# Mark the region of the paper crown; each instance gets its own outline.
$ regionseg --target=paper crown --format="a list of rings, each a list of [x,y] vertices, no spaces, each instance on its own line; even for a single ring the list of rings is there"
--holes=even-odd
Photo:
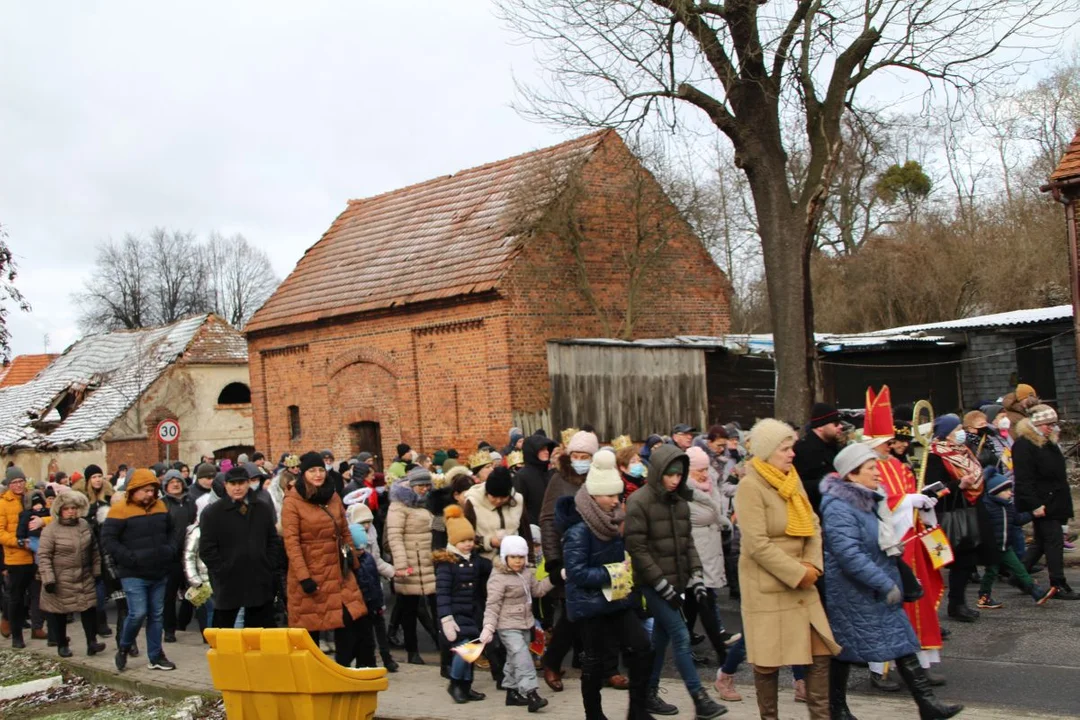
[[[629,435],[621,435],[611,440],[611,446],[616,452],[625,448],[632,446],[633,442]]]
[[[483,467],[492,463],[493,459],[490,452],[486,450],[479,450],[479,451],[469,456],[468,461],[469,468],[475,470]]]
[[[904,421],[897,421],[894,426],[894,435],[895,439],[913,441],[913,431],[911,423]]]
[[[578,432],[578,428],[567,428],[562,431],[560,437],[562,446],[568,445],[572,437]]]
[[[884,385],[876,395],[873,388],[867,388],[863,433],[863,438],[891,438],[895,435],[891,403],[891,395],[888,386]]]
[[[519,451],[512,451],[507,457],[507,467],[515,467],[524,464],[524,459],[523,452]]]
[[[298,468],[300,465],[300,458],[295,454],[289,454],[284,460],[283,465],[288,468]]]

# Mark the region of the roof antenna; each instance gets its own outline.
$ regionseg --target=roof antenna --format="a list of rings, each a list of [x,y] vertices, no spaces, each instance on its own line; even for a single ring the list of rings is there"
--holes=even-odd
[[[49,354],[50,337],[48,333],[45,333],[43,337],[44,353]]]

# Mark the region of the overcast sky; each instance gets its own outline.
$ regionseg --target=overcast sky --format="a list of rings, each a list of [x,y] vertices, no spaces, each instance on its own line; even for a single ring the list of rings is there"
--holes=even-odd
[[[158,226],[198,233],[240,233],[269,252],[277,274],[284,278],[350,199],[367,196],[560,141],[579,132],[561,132],[521,119],[511,108],[515,77],[529,82],[538,76],[531,49],[515,43],[486,0],[417,0],[410,2],[318,1],[279,3],[31,2],[0,0],[0,216],[21,271],[17,283],[34,307],[30,315],[12,309],[9,319],[14,353],[42,352],[45,333],[52,352],[60,352],[78,337],[77,312],[69,297],[91,275],[96,243]]]

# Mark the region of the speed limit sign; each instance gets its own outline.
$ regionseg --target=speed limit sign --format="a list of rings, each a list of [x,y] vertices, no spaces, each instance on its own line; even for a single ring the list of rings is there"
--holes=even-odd
[[[179,440],[180,432],[180,428],[178,422],[172,419],[165,419],[158,424],[156,430],[157,437],[162,443],[169,444],[175,443]]]

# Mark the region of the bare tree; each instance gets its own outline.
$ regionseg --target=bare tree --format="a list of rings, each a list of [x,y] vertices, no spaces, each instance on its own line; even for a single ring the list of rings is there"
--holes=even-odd
[[[843,143],[842,118],[849,107],[857,107],[857,89],[884,71],[913,73],[951,98],[971,91],[1016,60],[1010,44],[1045,45],[1046,22],[1077,5],[1073,0],[800,0],[794,3],[690,0],[500,0],[503,16],[525,37],[540,42],[553,80],[541,89],[525,89],[526,111],[547,121],[604,126],[631,126],[653,119],[675,128],[678,106],[696,107],[734,146],[736,164],[746,173],[755,203],[769,294],[777,362],[776,412],[783,417],[805,417],[815,393],[812,299],[810,292],[810,256]],[[795,183],[790,180],[788,164],[791,140],[784,114],[797,116],[808,148],[805,172]]]
[[[211,234],[202,249],[202,265],[209,282],[205,289],[212,310],[238,329],[242,328],[258,308],[269,298],[281,281],[274,273],[267,253],[251,244],[240,233],[226,238],[215,232]]]
[[[73,301],[82,308],[79,324],[85,332],[119,329],[133,329],[153,325],[151,282],[153,262],[149,259],[146,248],[137,236],[129,234],[119,244],[112,241],[99,245],[93,275],[85,282],[83,291],[72,294]]]
[[[151,324],[169,324],[189,315],[209,311],[210,307],[206,297],[204,275],[194,234],[155,228],[149,233],[144,250],[145,257],[152,263],[153,271],[149,277],[152,302]]]
[[[10,356],[10,332],[7,327],[8,307],[8,301],[12,302],[20,311],[27,312],[31,310],[30,305],[16,286],[17,270],[13,255],[7,243],[8,236],[4,227],[0,224],[0,357],[6,362]]]

